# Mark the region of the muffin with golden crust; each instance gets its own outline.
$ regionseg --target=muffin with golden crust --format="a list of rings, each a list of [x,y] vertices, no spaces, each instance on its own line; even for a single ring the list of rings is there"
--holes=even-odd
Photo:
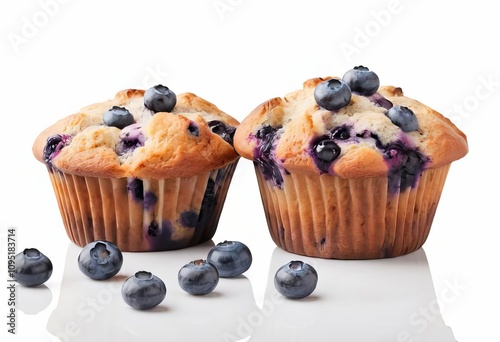
[[[239,158],[233,147],[233,136],[239,122],[207,101],[191,93],[175,94],[167,87],[158,85],[147,90],[128,89],[118,92],[113,99],[87,106],[72,115],[65,117],[43,131],[35,140],[33,150],[35,157],[46,165],[49,173],[66,230],[71,240],[81,246],[98,239],[114,242],[123,251],[148,251],[184,248],[208,240],[214,235],[230,182]]]
[[[461,158],[468,153],[467,137],[445,117],[421,103],[405,96],[400,88],[389,86],[380,87],[378,76],[367,68],[360,66],[346,72],[342,79],[331,77],[310,79],[304,83],[303,89],[288,94],[282,98],[274,98],[260,105],[242,121],[235,134],[235,148],[241,156],[254,162],[266,217],[272,238],[277,245],[290,252],[315,257],[345,259],[367,259],[391,257],[407,254],[421,247],[427,238],[451,162]]]

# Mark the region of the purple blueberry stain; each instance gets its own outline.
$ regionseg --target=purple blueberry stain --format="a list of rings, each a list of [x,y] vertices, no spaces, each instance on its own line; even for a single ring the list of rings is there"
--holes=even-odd
[[[355,134],[351,133],[352,127],[345,125],[333,128],[328,134],[313,139],[310,144],[309,153],[320,173],[327,173],[332,174],[331,168],[333,163],[337,160],[341,152],[340,143],[359,142],[358,139],[373,139],[376,148],[382,151],[383,157],[388,167],[388,188],[391,193],[402,192],[409,188],[414,188],[417,184],[419,178],[428,163],[430,159],[418,150],[404,133],[401,134],[397,141],[386,144],[383,144],[378,136],[374,133],[368,130],[363,130]]]
[[[198,215],[196,212],[189,210],[191,211],[185,211],[181,213],[179,222],[180,222],[182,226],[186,227],[195,228],[198,222]]]
[[[159,251],[160,250],[172,250],[181,248],[186,247],[186,240],[172,240],[172,234],[174,229],[172,223],[167,220],[163,220],[160,227],[159,223],[155,219],[149,225],[145,227],[146,231],[145,236],[148,241],[148,244],[151,250]]]
[[[116,153],[121,156],[134,151],[135,149],[144,145],[146,138],[143,133],[141,124],[132,124],[122,129],[120,136],[120,141],[116,147]]]
[[[153,192],[149,191],[147,191],[144,195],[144,203],[143,201],[144,209],[147,211],[154,209],[155,206],[157,202],[157,197]]]
[[[273,127],[269,125],[264,125],[254,136],[258,142],[254,150],[254,161],[264,176],[265,179],[272,182],[276,186],[281,189],[283,188],[283,181],[282,170],[286,172],[282,165],[282,161],[276,158],[276,149],[277,143],[280,137],[282,126]]]
[[[407,147],[402,141],[397,141],[389,144],[384,149],[384,158],[389,168],[388,181],[388,187],[390,192],[397,193],[398,191],[403,192],[409,188],[413,188],[417,185],[419,177],[424,170],[426,165],[430,159],[417,150],[419,149]]]
[[[43,159],[47,166],[52,170],[53,165],[52,164],[52,160],[60,153],[62,149],[70,144],[73,136],[66,134],[56,134],[51,136],[47,140],[46,144],[43,151]]]
[[[198,126],[194,121],[190,121],[189,126],[188,124],[188,129],[189,133],[196,137],[200,136],[199,135],[199,130]]]
[[[215,211],[217,207],[218,199],[217,193],[218,185],[213,179],[209,178],[207,184],[202,202],[200,212],[197,221],[195,225],[195,231],[193,235],[192,241],[199,241],[205,230],[206,232],[206,226],[213,216]],[[184,222],[186,224],[191,224],[194,222],[188,222],[193,219],[192,215],[186,212],[181,215],[181,222]]]
[[[207,123],[213,133],[218,135],[227,142],[231,145],[233,145],[233,140],[236,129],[235,127],[228,125],[221,121],[217,120],[212,120]]]
[[[378,142],[378,137],[374,136],[373,133],[368,130],[363,130],[355,135],[360,138],[366,139],[374,137]]]
[[[147,228],[147,235],[150,237],[156,238],[159,234],[159,226],[156,220],[152,220],[148,227]]]
[[[371,102],[380,107],[382,107],[388,110],[393,107],[393,103],[381,95],[381,94],[377,92],[372,95],[367,97]]]
[[[127,192],[131,194],[132,197],[135,201],[140,202],[144,200],[144,191],[143,182],[141,179],[135,178],[129,178],[127,182]]]

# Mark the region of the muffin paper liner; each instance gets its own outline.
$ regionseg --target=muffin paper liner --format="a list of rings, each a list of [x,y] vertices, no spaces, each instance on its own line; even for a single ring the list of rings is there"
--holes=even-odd
[[[192,246],[211,239],[215,233],[225,200],[238,160],[224,167],[189,178],[149,179],[127,178],[104,178],[77,176],[49,168],[49,173],[67,235],[75,244],[82,246],[99,239],[113,242],[123,251],[153,251],[178,249]]]
[[[289,252],[314,257],[341,259],[375,259],[400,256],[413,252],[421,247],[428,236],[450,165],[424,171],[415,187],[409,188],[403,192],[392,192],[388,190],[388,177],[383,177],[347,179],[325,174],[316,176],[293,174],[284,175],[283,190],[266,180],[258,167],[255,168],[267,222],[271,236],[276,245]]]

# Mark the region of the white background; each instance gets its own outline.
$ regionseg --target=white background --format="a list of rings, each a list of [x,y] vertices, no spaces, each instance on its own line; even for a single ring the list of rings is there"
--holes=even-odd
[[[440,2],[428,0],[324,1],[207,0],[169,1],[26,0],[22,1],[2,1],[0,7],[0,82],[2,129],[0,206],[1,248],[0,258],[7,259],[6,227],[17,226],[18,249],[37,247],[51,257],[55,272],[46,284],[52,296],[50,303],[34,316],[19,311],[17,340],[46,341],[54,339],[46,330],[47,320],[57,304],[68,244],[45,168],[32,157],[31,146],[38,133],[58,119],[74,112],[84,105],[113,97],[117,89],[144,88],[162,82],[178,93],[190,91],[210,101],[240,121],[262,101],[300,88],[304,80],[317,76],[340,75],[353,66],[363,64],[378,73],[382,84],[401,86],[407,96],[415,98],[448,116],[469,136],[470,153],[452,166],[430,235],[424,246],[437,298],[451,281],[461,285],[453,300],[439,301],[442,317],[459,342],[497,340],[500,298],[498,287],[498,195],[500,188],[497,180],[500,77],[499,26],[497,12],[487,0]],[[214,241],[229,239],[244,241],[254,253],[254,264],[246,275],[251,282],[256,304],[262,303],[266,285],[269,261],[275,247],[268,233],[251,162],[242,159],[235,175]],[[0,291],[0,317],[7,316],[7,293]],[[3,317],[0,322],[1,336],[9,336]]]

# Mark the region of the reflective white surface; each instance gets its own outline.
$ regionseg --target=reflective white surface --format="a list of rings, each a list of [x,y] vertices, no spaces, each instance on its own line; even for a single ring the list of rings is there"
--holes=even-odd
[[[50,334],[66,341],[86,341],[110,339],[124,341],[136,341],[140,338],[158,342],[166,337],[179,341],[237,341],[250,337],[250,341],[305,341],[309,339],[316,341],[340,340],[345,341],[410,341],[421,342],[430,341],[455,342],[452,331],[443,322],[424,249],[402,257],[393,259],[362,261],[327,260],[302,257],[275,248],[267,270],[267,283],[262,305],[257,305],[250,280],[245,276],[221,280],[214,292],[205,296],[191,296],[179,288],[177,281],[177,272],[186,262],[205,257],[214,243],[211,241],[200,246],[177,251],[150,253],[124,253],[124,266],[117,276],[105,281],[95,281],[84,276],[77,267],[76,261],[81,249],[72,243],[68,245],[66,263],[57,304],[48,320],[47,329]],[[167,286],[167,297],[158,307],[148,311],[138,311],[127,306],[121,297],[121,285],[128,276],[145,269],[160,277]],[[311,296],[301,300],[292,300],[282,297],[273,286],[274,274],[281,265],[297,259],[310,263],[319,273],[318,286]],[[23,310],[34,311],[40,304],[34,300]],[[46,289],[39,288],[40,298],[50,297]]]
[[[297,342],[317,340],[407,342],[498,341],[498,310],[500,303],[498,260],[498,195],[500,186],[495,177],[500,121],[500,53],[497,34],[500,30],[498,14],[490,0],[449,3],[426,0],[293,1],[287,0],[97,1],[29,0],[0,3],[2,124],[2,146],[0,206],[0,258],[6,266],[7,227],[17,226],[17,248],[37,247],[53,261],[54,272],[44,286],[32,289],[18,288],[17,335],[8,334],[4,319],[0,329],[0,341],[118,341],[141,340],[137,333],[151,340],[223,340],[280,341],[286,337]],[[298,257],[276,249],[268,233],[252,164],[245,160],[239,162],[214,241],[239,240],[247,244],[255,257],[252,267],[239,279],[222,280],[213,295],[193,298],[179,289],[175,277],[179,267],[206,252],[208,245],[181,251],[128,256],[118,277],[106,282],[92,282],[79,273],[76,264],[77,248],[68,242],[45,168],[32,157],[31,149],[34,138],[48,125],[90,103],[111,98],[118,89],[145,88],[161,82],[180,93],[190,91],[214,103],[239,120],[265,100],[300,88],[304,80],[316,76],[338,75],[361,63],[378,73],[382,84],[401,86],[406,94],[444,113],[468,135],[470,154],[452,165],[428,240],[421,251],[401,258],[377,261],[330,261]],[[319,270],[319,285],[312,296],[299,302],[276,297],[270,279],[279,265],[295,258],[308,260]],[[118,294],[121,280],[139,269],[148,269],[165,279],[169,292],[160,307],[149,312],[137,312],[125,305]],[[0,292],[0,317],[8,315],[6,280]],[[16,35],[20,38],[18,49],[10,41]]]

